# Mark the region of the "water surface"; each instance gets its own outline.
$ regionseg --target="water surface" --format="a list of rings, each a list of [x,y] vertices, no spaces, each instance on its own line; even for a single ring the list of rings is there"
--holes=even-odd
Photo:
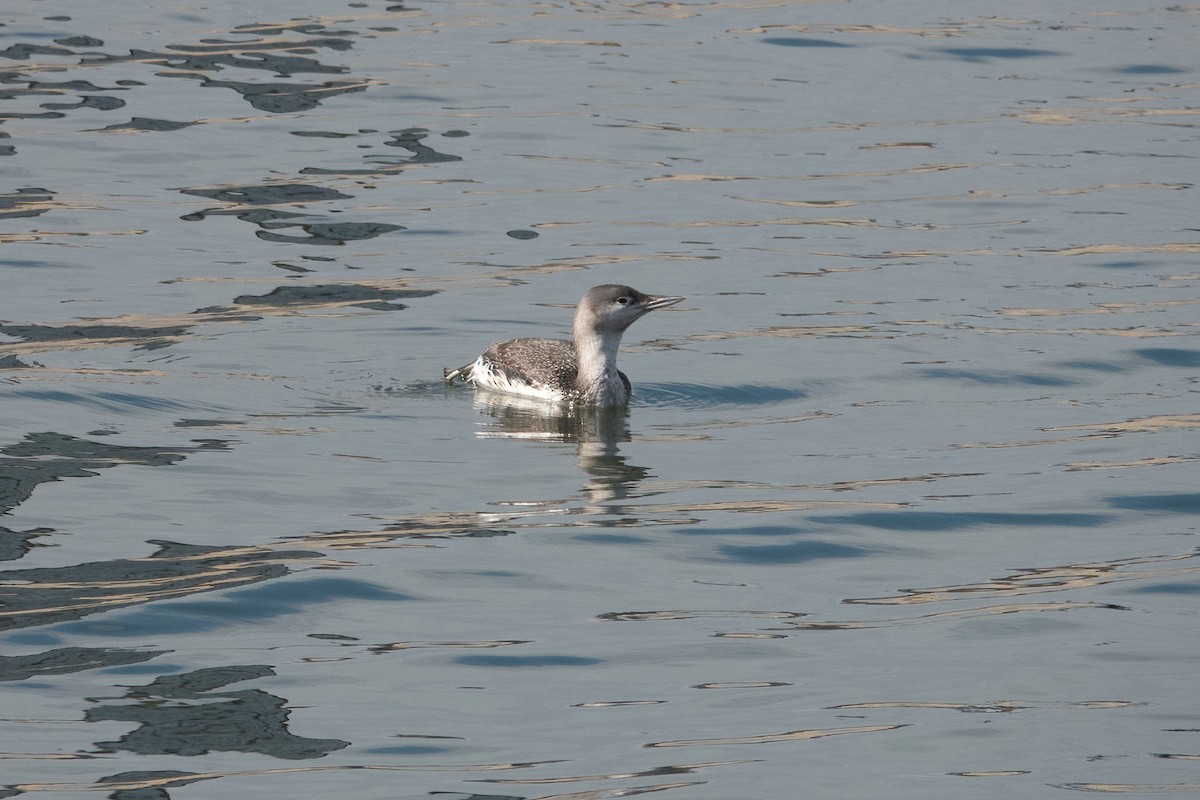
[[[1195,694],[1198,446],[1197,13],[1192,6],[1045,4],[731,3],[219,3],[135,6],[42,0],[0,18],[0,403],[0,659],[3,796],[216,797],[601,798],[653,793],[684,798],[1069,796],[1076,791],[1186,797],[1200,792]],[[566,335],[573,303],[591,285],[614,282],[689,299],[632,327],[621,359],[636,388],[629,410],[568,413],[443,386],[439,376],[502,337]]]

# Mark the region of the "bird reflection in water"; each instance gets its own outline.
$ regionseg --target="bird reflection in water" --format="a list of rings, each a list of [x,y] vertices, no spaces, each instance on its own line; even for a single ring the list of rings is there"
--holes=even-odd
[[[548,442],[575,443],[578,467],[589,478],[584,490],[591,504],[606,504],[628,498],[634,486],[649,474],[648,468],[627,464],[625,457],[620,454],[618,443],[632,440],[628,425],[629,409],[623,406],[604,407],[557,404],[511,395],[480,391],[475,394],[474,404],[477,411],[495,420],[488,428],[478,433],[481,438],[533,439]],[[616,513],[617,509],[585,508],[584,513]]]

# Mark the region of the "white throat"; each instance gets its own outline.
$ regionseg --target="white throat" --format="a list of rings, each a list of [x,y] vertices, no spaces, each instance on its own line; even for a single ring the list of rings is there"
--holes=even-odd
[[[576,381],[576,387],[585,402],[600,403],[623,402],[627,399],[626,390],[618,372],[616,364],[622,333],[602,333],[587,325],[577,325],[574,331],[574,341],[578,371]]]

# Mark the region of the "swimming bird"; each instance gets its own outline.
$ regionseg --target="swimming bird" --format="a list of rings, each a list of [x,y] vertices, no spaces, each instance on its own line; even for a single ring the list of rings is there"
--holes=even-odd
[[[615,367],[621,336],[631,324],[651,311],[676,304],[686,298],[675,296],[649,296],[624,285],[606,284],[588,289],[578,304],[574,318],[572,341],[543,338],[521,338],[493,344],[473,363],[454,370],[444,370],[444,378],[448,383],[457,378],[471,385],[496,391],[579,405],[600,406],[619,406],[628,403],[632,388],[629,378]]]

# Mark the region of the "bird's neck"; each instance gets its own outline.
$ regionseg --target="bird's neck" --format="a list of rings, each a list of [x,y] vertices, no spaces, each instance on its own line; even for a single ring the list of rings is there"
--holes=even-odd
[[[624,401],[625,390],[616,366],[618,352],[622,333],[602,333],[591,326],[576,324],[574,330],[574,341],[577,366],[576,388],[592,402],[608,403]]]

